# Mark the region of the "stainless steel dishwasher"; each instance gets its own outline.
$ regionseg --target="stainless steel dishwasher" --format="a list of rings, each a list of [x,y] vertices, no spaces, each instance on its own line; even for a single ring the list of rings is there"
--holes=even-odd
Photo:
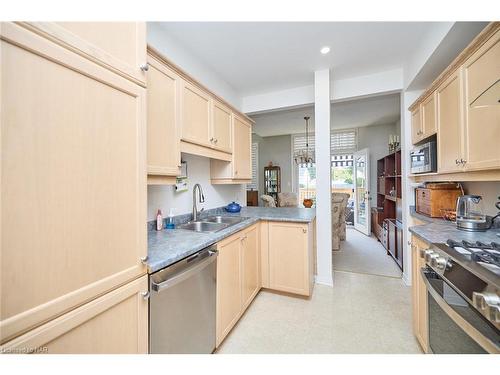
[[[150,300],[149,309],[150,353],[156,354],[167,353],[211,353],[215,350],[216,338],[216,266],[217,252],[214,247],[210,247],[150,275]]]

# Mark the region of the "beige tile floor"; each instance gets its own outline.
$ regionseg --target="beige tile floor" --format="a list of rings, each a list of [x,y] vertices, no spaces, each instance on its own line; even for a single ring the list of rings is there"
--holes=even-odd
[[[334,271],[334,286],[315,285],[313,295],[310,300],[261,291],[247,311],[219,349],[218,353],[242,354],[249,353],[269,354],[274,353],[422,353],[412,333],[410,288],[404,285],[401,279],[380,276]]]
[[[381,243],[377,241],[373,235],[369,237],[359,232],[352,227],[348,227],[346,233],[346,241],[342,241],[340,250],[333,252],[333,269],[336,270],[395,277],[401,278],[401,271],[393,259],[388,255],[386,250]]]

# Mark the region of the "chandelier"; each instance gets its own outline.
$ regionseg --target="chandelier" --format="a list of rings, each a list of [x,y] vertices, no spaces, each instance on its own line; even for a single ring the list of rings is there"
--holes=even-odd
[[[304,119],[306,123],[305,128],[306,126],[306,142],[305,149],[299,150],[294,153],[294,160],[297,165],[304,167],[311,167],[315,162],[315,155],[313,150],[309,150],[309,146],[308,137],[309,136],[308,131],[309,121],[310,117],[306,116]]]

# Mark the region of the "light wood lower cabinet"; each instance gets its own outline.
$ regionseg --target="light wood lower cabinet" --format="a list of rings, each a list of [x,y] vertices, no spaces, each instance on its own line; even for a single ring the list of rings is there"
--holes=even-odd
[[[413,312],[413,327],[414,333],[424,352],[428,352],[428,321],[427,298],[427,289],[421,275],[421,268],[425,267],[425,261],[421,256],[421,252],[429,247],[426,243],[413,236],[412,237],[412,290]]]
[[[259,225],[256,224],[225,239],[217,244],[218,255],[217,262],[217,271],[216,346],[218,347],[240,318],[260,289],[260,273],[259,242],[258,235]]]
[[[0,294],[2,298],[0,330],[0,342],[5,342],[137,277],[147,272],[140,259],[147,254],[146,238],[146,132],[145,89],[70,49],[16,24],[1,23],[1,109],[1,235]]]
[[[307,296],[311,296],[314,280],[314,270],[313,247],[314,229],[312,223],[269,222],[268,233],[269,237],[268,254],[269,289],[287,292]]]
[[[114,290],[43,325],[7,343],[1,347],[2,352],[21,353],[76,354],[148,354],[148,303],[144,296],[148,291],[148,276],[144,275],[140,278]]]
[[[250,304],[260,289],[261,285],[260,275],[259,228],[258,226],[253,226],[249,229],[244,231],[242,241],[241,255],[242,269],[242,301],[243,309],[246,309]]]
[[[147,151],[148,173],[148,184],[175,184],[176,178],[180,172],[180,123],[180,93],[180,77],[165,64],[150,53],[148,59],[149,68],[147,74]]]

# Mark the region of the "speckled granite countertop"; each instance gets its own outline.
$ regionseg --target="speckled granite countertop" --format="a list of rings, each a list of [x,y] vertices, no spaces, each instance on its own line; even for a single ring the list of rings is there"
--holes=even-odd
[[[428,222],[426,224],[409,227],[410,232],[416,235],[427,243],[444,243],[449,239],[457,240],[458,241],[465,240],[473,242],[478,241],[489,243],[490,242],[500,242],[500,229],[498,228],[488,230],[484,232],[469,232],[457,229],[455,223],[443,220],[443,219],[430,218],[415,212],[414,208],[410,207],[410,214],[420,220]]]
[[[215,243],[261,220],[296,222],[311,222],[316,216],[314,209],[296,208],[276,208],[254,207],[243,207],[240,213],[236,214],[223,213],[224,216],[240,216],[249,218],[239,223],[214,233],[200,232],[178,229],[157,231],[153,230],[148,231],[148,267],[149,273],[155,272],[197,252],[198,251]],[[222,214],[219,210],[210,214]]]

